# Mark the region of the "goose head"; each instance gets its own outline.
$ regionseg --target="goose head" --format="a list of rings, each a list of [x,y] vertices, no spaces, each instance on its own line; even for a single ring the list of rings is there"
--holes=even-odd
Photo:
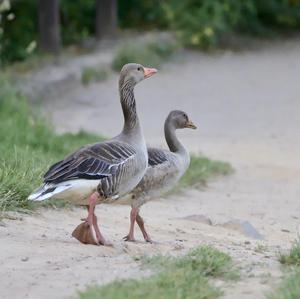
[[[150,77],[154,75],[157,71],[155,68],[151,68],[145,67],[143,65],[135,63],[129,63],[125,65],[124,65],[120,73],[119,85],[121,87],[126,84],[127,84],[132,87],[133,87],[138,83],[145,79]]]
[[[188,128],[195,129],[197,128],[195,124],[191,121],[186,113],[180,110],[175,110],[170,112],[168,117],[167,120],[175,129],[179,129]]]

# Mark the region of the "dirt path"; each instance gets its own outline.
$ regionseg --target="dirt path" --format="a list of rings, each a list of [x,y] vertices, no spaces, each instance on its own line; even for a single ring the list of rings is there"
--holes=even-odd
[[[138,256],[163,252],[180,253],[192,247],[203,244],[211,244],[229,253],[242,268],[241,281],[231,286],[226,286],[223,298],[232,299],[264,298],[267,291],[281,274],[277,260],[278,251],[289,248],[292,241],[297,238],[300,213],[299,193],[300,189],[300,161],[298,157],[300,150],[300,87],[299,83],[300,63],[300,41],[283,43],[255,51],[235,54],[229,52],[212,56],[190,53],[178,64],[167,64],[156,77],[139,85],[136,91],[138,107],[148,143],[159,145],[164,144],[162,136],[162,124],[167,113],[172,109],[182,109],[189,113],[194,122],[199,126],[199,130],[180,132],[180,136],[192,151],[201,152],[213,158],[229,161],[236,170],[235,175],[210,183],[206,190],[189,190],[183,195],[160,199],[145,206],[142,211],[152,236],[161,244],[125,243],[120,240],[127,233],[129,207],[121,205],[109,206],[105,205],[97,207],[97,213],[100,217],[104,233],[115,244],[114,248],[82,246],[70,237],[70,233],[86,211],[79,209],[65,211],[41,210],[38,215],[23,215],[21,220],[4,220],[5,226],[0,226],[0,286],[2,298],[65,298],[90,283],[105,283],[119,277],[137,277],[147,275],[147,271],[139,268]],[[121,122],[117,88],[117,76],[113,75],[107,82],[92,85],[87,88],[79,86],[63,98],[45,105],[45,110],[52,118],[59,131],[85,129],[112,136],[120,130]],[[236,231],[217,226],[208,225],[200,221],[184,219],[188,215],[204,215],[217,224],[233,219],[247,220],[264,236],[264,240],[254,240]]]

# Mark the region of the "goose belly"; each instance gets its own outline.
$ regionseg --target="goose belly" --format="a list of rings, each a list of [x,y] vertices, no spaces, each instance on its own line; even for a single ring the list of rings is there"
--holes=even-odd
[[[154,167],[148,167],[147,171],[143,178],[137,186],[131,193],[135,197],[134,205],[139,206],[166,193],[176,186],[176,185],[183,174],[185,170],[183,170],[179,167],[173,163],[167,163]]]
[[[164,194],[171,190],[178,182],[181,176],[182,175],[178,172],[174,173],[175,172],[171,173],[168,173],[156,174],[156,176],[147,177],[141,181],[141,182],[138,186],[140,190],[142,190],[143,195],[148,198],[151,198],[159,196]]]

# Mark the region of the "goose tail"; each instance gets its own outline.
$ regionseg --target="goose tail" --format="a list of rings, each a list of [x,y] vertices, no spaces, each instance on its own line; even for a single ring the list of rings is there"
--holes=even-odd
[[[29,201],[42,201],[50,198],[57,194],[58,194],[72,187],[69,185],[61,185],[59,186],[51,184],[45,184],[31,194],[28,198]]]

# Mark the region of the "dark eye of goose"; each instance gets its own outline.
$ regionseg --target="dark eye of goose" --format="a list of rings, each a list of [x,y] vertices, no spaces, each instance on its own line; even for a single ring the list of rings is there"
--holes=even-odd
[[[137,70],[140,71],[141,71],[141,67],[138,67]]]

